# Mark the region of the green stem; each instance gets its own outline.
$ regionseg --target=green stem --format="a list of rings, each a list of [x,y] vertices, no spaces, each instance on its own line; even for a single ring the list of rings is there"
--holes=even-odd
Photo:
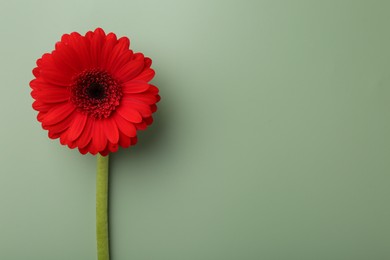
[[[109,260],[109,250],[108,227],[108,210],[107,212],[108,204],[108,174],[109,156],[101,156],[99,153],[97,156],[97,165],[96,188],[96,224],[97,246],[97,250],[98,260]]]

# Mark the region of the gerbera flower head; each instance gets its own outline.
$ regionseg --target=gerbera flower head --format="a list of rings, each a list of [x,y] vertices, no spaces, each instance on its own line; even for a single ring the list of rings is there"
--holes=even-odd
[[[53,139],[59,138],[61,143],[71,148],[77,148],[83,154],[88,153],[105,155],[118,150],[118,146],[128,147],[137,143],[137,131],[146,129],[153,121],[152,115],[157,109],[156,103],[160,100],[159,91],[157,87],[149,83],[155,73],[151,67],[152,61],[141,53],[135,53],[129,48],[130,42],[127,37],[117,38],[114,33],[106,34],[100,27],[93,31],[89,31],[83,36],[76,32],[64,34],[51,53],[47,53],[37,60],[37,67],[32,70],[35,77],[30,83],[32,90],[31,95],[35,100],[32,106],[38,113],[37,119],[48,132],[49,137]]]

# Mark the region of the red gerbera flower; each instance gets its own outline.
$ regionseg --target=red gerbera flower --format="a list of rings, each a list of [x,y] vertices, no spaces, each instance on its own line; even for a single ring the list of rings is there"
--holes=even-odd
[[[78,148],[82,154],[88,153],[106,155],[110,152],[116,152],[119,146],[128,147],[137,143],[137,130],[142,130],[152,123],[152,113],[157,110],[156,104],[160,99],[157,87],[148,83],[154,76],[154,70],[150,68],[152,61],[141,53],[134,53],[129,48],[130,42],[127,37],[117,38],[113,32],[106,35],[102,28],[97,28],[94,32],[90,31],[83,36],[76,32],[63,35],[60,42],[56,42],[55,49],[51,53],[47,53],[37,60],[37,67],[33,69],[34,78],[30,83],[32,90],[31,95],[34,99],[33,108],[39,112],[37,118],[52,139],[60,138],[61,144],[67,145],[71,148]]]

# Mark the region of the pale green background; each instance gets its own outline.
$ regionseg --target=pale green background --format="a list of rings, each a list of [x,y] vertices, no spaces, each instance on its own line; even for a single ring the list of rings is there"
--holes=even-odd
[[[0,260],[96,260],[95,239],[95,157],[82,155],[49,139],[36,120],[28,83],[32,78],[31,71],[37,58],[51,49],[63,33],[77,31],[83,33],[98,26],[131,38],[133,49],[152,57],[157,74],[153,82],[160,87],[162,98],[154,125],[141,135],[137,147],[112,154],[110,206],[112,260],[385,260],[390,259],[390,37],[390,1],[325,0],[213,1],[202,0],[108,1],[77,0],[61,1],[0,1],[0,89],[1,146],[0,199]]]

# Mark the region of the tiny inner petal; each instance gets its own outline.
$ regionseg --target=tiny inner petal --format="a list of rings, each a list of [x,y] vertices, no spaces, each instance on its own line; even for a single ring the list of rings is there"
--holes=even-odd
[[[89,69],[81,73],[74,77],[71,87],[71,97],[70,99],[74,104],[78,110],[97,119],[100,119],[109,117],[119,104],[123,94],[121,85],[117,83],[117,81],[106,72],[98,69]]]

